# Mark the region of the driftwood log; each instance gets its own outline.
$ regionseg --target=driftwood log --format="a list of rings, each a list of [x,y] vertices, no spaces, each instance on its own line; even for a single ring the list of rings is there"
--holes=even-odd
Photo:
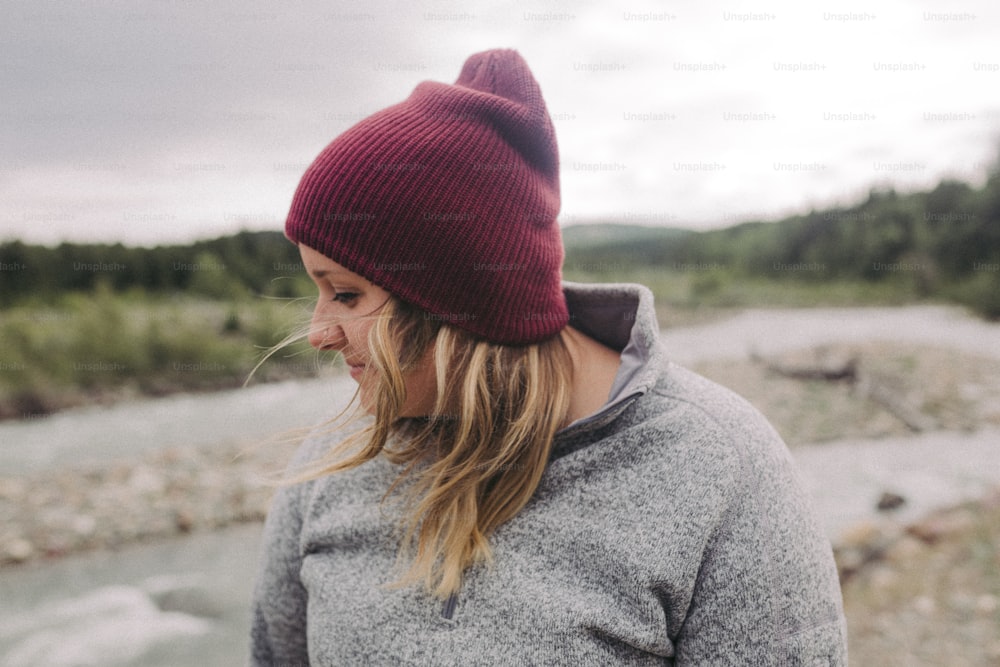
[[[878,379],[869,375],[862,375],[856,385],[857,390],[868,399],[875,402],[905,424],[912,432],[919,432],[933,430],[936,425],[934,421],[919,410],[909,404]]]
[[[862,372],[860,360],[856,354],[846,355],[834,355],[824,348],[817,348],[810,359],[792,362],[764,358],[755,352],[750,355],[752,360],[763,365],[768,371],[784,377],[800,380],[816,380],[832,382],[847,382],[866,399],[874,402],[898,419],[912,431],[917,432],[932,430],[937,425],[932,420],[894,391],[883,381],[871,374]]]
[[[751,353],[751,360],[763,364],[767,370],[785,377],[802,380],[845,381],[853,383],[857,381],[859,360],[856,355],[845,356],[841,355],[837,356],[831,355],[823,348],[818,348],[814,353],[812,359],[794,362],[788,361],[780,362],[776,360],[763,358],[757,353]]]
[[[818,358],[815,363],[794,364],[784,363],[764,359],[756,355],[752,355],[755,361],[763,363],[767,370],[786,377],[803,380],[843,381],[854,382],[858,380],[858,360],[855,355],[843,360],[829,360]]]

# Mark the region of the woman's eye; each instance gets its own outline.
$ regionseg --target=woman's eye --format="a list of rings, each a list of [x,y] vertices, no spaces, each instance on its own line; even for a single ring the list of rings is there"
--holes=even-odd
[[[352,302],[360,296],[356,293],[348,292],[336,292],[330,301],[347,304]]]

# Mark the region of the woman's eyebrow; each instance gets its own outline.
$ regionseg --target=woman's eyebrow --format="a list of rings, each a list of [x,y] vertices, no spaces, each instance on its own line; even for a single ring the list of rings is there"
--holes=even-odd
[[[331,275],[335,276],[339,274],[343,274],[345,272],[334,269],[314,269],[308,273],[310,273],[317,278],[321,279]]]
[[[320,268],[307,272],[319,280],[330,277],[336,278],[340,277],[340,278],[348,281],[356,277],[348,272],[340,269],[318,269]]]

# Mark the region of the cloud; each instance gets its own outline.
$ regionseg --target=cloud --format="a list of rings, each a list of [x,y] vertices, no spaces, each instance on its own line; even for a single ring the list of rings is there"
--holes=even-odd
[[[137,243],[173,242],[249,229],[279,228],[300,174],[326,143],[357,120],[404,97],[421,80],[453,81],[468,54],[498,45],[518,48],[532,66],[554,119],[562,150],[564,219],[578,220],[660,210],[679,225],[702,226],[729,223],[737,210],[775,213],[851,197],[875,181],[925,184],[946,173],[980,174],[993,152],[1000,74],[991,36],[998,27],[984,0],[973,0],[960,11],[893,0],[833,11],[781,0],[750,12],[720,2],[638,3],[554,2],[435,2],[409,6],[378,0],[350,7],[311,0],[297,0],[279,8],[261,1],[202,4],[185,0],[149,0],[124,6],[97,0],[27,6],[2,28],[0,75],[10,122],[0,126],[0,235],[44,242],[88,239]],[[877,162],[924,162],[923,170],[882,172],[872,167]],[[140,220],[169,220],[171,224],[140,224]]]

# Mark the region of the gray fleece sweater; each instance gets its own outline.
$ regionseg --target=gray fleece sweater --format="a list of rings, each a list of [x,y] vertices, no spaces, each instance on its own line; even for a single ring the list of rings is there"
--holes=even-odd
[[[393,538],[395,515],[380,512],[380,498],[399,470],[381,457],[354,469],[280,490],[266,522],[260,572],[253,605],[251,665],[291,666],[418,665],[702,665],[846,665],[846,627],[831,546],[818,527],[786,447],[767,421],[750,405],[727,390],[666,360],[649,291],[639,285],[565,285],[573,326],[622,352],[622,364],[605,408],[559,431],[542,481],[528,506],[491,536],[495,565],[470,568],[459,594],[443,604],[417,587],[389,590],[379,586],[392,581],[398,544]],[[316,435],[305,442],[292,465],[316,459],[331,446],[330,435]]]

